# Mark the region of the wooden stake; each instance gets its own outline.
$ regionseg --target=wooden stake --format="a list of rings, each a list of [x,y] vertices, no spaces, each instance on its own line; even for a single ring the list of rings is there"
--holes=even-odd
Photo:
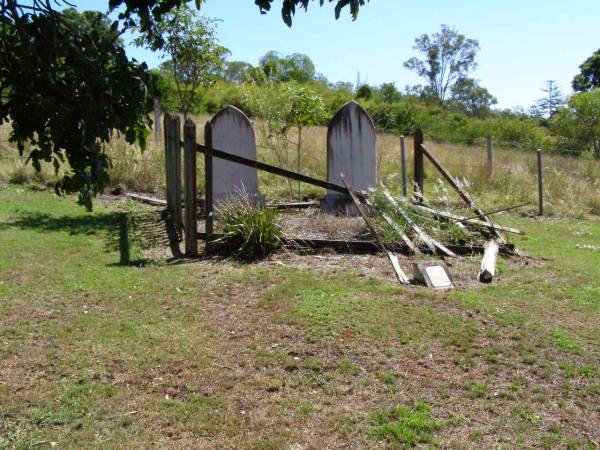
[[[213,154],[212,131],[212,126],[210,122],[207,122],[205,126],[205,150],[204,154],[205,172],[205,178],[204,182],[205,186],[205,198],[204,211],[205,213],[206,251],[210,253],[211,247],[211,241],[213,240],[214,224],[213,197]]]
[[[180,122],[179,117],[171,114],[165,114],[164,119],[165,155],[166,194],[167,198],[167,208],[171,216],[178,237],[182,235],[182,219],[181,196],[181,161],[180,138]]]
[[[194,122],[187,118],[184,128],[184,183],[185,193],[184,197],[185,209],[185,254],[189,257],[195,257],[198,255],[197,234],[197,222],[196,199],[197,195],[196,174],[196,128]]]
[[[415,131],[413,146],[414,147],[413,156],[413,191],[414,189],[413,195],[416,201],[420,203],[423,199],[424,191],[424,164],[422,146],[424,141],[423,132],[419,127]]]
[[[350,183],[342,172],[341,177],[356,208],[366,224],[381,250],[386,253],[390,261],[400,283],[405,284],[409,284],[410,282],[407,276],[401,268],[399,264],[398,258],[385,248],[384,244],[380,239],[373,225],[368,218],[352,188]]]
[[[544,215],[543,186],[543,178],[542,155],[542,150],[538,148],[537,153],[537,167],[538,189],[538,195],[539,215],[542,216]]]
[[[496,260],[499,250],[498,244],[495,240],[491,240],[486,247],[484,253],[481,264],[481,268],[478,277],[480,282],[486,283],[490,283],[493,279],[495,275],[496,264]]]
[[[405,146],[405,138],[402,134],[400,137],[400,150],[401,166],[402,188],[402,193],[403,197],[407,198],[407,188],[406,169]]]

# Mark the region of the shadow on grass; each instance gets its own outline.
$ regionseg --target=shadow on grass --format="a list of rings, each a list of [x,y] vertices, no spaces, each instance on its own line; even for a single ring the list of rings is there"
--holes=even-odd
[[[71,215],[59,216],[43,213],[33,212],[20,212],[15,220],[11,222],[0,223],[0,231],[15,227],[23,229],[31,229],[40,231],[51,232],[65,231],[72,235],[94,235],[101,231],[110,231],[118,227],[120,213],[101,213],[73,216]]]
[[[0,223],[0,231],[15,228],[27,229],[45,232],[67,232],[71,235],[98,235],[105,239],[107,252],[118,250],[120,255],[119,263],[109,265],[134,266],[139,266],[147,264],[149,260],[142,258],[132,260],[130,256],[132,244],[131,240],[128,213],[116,212],[74,216],[69,215],[61,216],[56,216],[44,213],[28,212],[21,212],[13,222]]]

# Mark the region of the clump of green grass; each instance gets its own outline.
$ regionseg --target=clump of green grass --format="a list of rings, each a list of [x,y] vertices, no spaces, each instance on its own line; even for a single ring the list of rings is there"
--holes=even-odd
[[[232,251],[237,257],[243,260],[253,260],[265,257],[281,247],[284,234],[276,209],[254,205],[245,195],[240,195],[219,204],[216,210],[218,218],[217,231],[223,234],[216,242],[228,251]]]
[[[377,411],[372,417],[371,421],[372,425],[369,431],[370,436],[377,438],[385,438],[393,447],[405,448],[412,447],[420,443],[434,443],[434,437],[433,432],[440,426],[432,416],[431,409],[427,404],[421,401],[416,401],[412,407],[402,405]]]

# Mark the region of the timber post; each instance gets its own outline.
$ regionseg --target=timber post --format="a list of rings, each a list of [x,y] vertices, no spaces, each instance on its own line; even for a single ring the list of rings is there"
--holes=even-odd
[[[185,254],[189,257],[195,257],[198,255],[197,234],[196,202],[197,198],[196,171],[196,128],[194,122],[187,118],[184,127],[184,185],[185,193],[184,197],[185,211]]]
[[[180,121],[178,116],[170,114],[164,114],[164,121],[165,159],[165,165],[167,208],[176,232],[178,236],[182,236],[182,219],[181,196],[181,161],[180,138]]]
[[[205,247],[206,251],[209,252],[211,245],[211,240],[213,239],[214,227],[213,194],[213,151],[212,126],[210,121],[205,124],[205,149],[204,153],[205,179],[205,202],[204,202],[206,242]]]
[[[424,141],[422,128],[417,128],[415,131],[413,144],[414,150],[413,160],[414,164],[413,169],[413,194],[417,202],[421,202],[423,200],[424,186],[424,159],[421,147]]]
[[[400,150],[401,166],[402,188],[402,194],[405,199],[407,196],[407,189],[406,168],[405,145],[405,138],[402,134],[400,137]]]
[[[543,188],[543,178],[542,155],[542,150],[538,148],[537,152],[537,167],[538,189],[538,199],[539,215],[542,216],[544,215],[544,211]]]

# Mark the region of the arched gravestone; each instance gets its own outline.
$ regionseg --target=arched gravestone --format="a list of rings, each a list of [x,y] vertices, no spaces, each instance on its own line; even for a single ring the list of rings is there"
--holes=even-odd
[[[365,190],[376,187],[377,179],[376,132],[371,118],[359,104],[354,101],[349,101],[336,114],[329,125],[327,139],[327,162],[328,182],[344,186],[340,175],[343,172],[355,190]],[[323,212],[344,212],[354,214],[354,210],[350,197],[340,193],[329,191],[320,204]]]
[[[216,114],[210,122],[212,129],[212,146],[217,149],[256,161],[256,148],[255,137],[251,122],[243,112],[232,106],[228,106]],[[238,196],[243,192],[252,202],[257,203],[259,199],[258,180],[256,169],[218,158],[213,159],[213,201],[217,203],[229,197]]]

